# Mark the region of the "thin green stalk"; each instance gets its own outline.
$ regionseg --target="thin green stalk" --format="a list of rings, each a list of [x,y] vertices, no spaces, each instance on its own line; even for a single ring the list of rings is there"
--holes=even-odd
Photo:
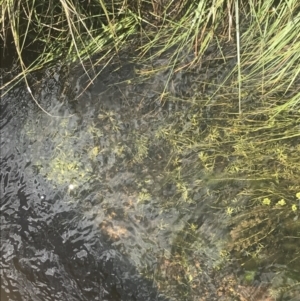
[[[239,14],[239,7],[238,0],[235,1],[236,20],[236,36],[237,42],[236,40],[237,46],[237,58],[238,76],[238,90],[239,108],[239,114],[241,117],[242,112],[241,97],[242,94],[241,89],[242,82],[241,75],[241,69],[240,50],[240,33]]]

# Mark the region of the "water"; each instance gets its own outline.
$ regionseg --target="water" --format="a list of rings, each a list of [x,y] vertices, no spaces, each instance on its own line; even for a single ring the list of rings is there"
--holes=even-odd
[[[104,220],[107,214],[104,210],[99,195],[105,192],[99,181],[89,182],[92,170],[90,158],[78,160],[82,154],[77,154],[74,145],[81,139],[77,152],[89,153],[79,146],[94,146],[93,137],[81,137],[87,135],[83,124],[77,116],[66,118],[51,118],[37,110],[29,94],[24,87],[16,88],[2,99],[1,106],[1,257],[1,300],[166,300],[157,290],[153,282],[142,277],[134,265],[134,261],[122,253],[122,248],[115,245],[118,241],[117,232],[122,226],[109,227]],[[50,94],[45,93],[40,102],[53,113],[70,115],[70,110],[53,97],[56,92],[55,88]],[[126,201],[121,193],[111,193],[110,197],[113,202]],[[72,179],[75,185],[74,192],[69,189]],[[76,168],[67,165],[75,162]],[[99,189],[92,191],[92,184]],[[66,174],[60,174],[65,168]],[[107,205],[111,199],[106,199]],[[59,171],[54,172],[56,166]],[[125,175],[128,182],[130,178]]]
[[[62,86],[59,67],[49,70],[33,88],[42,107],[56,117],[51,117],[40,111],[23,85],[16,87],[1,100],[1,112],[1,300],[142,300],[213,300],[242,298],[242,291],[250,290],[250,286],[240,287],[242,270],[229,256],[224,247],[228,236],[227,222],[228,216],[213,208],[215,197],[208,193],[210,187],[200,189],[191,177],[190,187],[185,187],[183,182],[178,186],[167,179],[167,168],[171,154],[168,145],[156,138],[158,131],[173,114],[188,108],[175,103],[164,104],[158,100],[168,78],[168,72],[145,83],[135,76],[132,64],[120,68],[110,67],[104,70],[92,86],[76,99],[69,93],[61,97]],[[254,291],[264,291],[275,274],[269,271],[268,277],[259,282]],[[75,73],[73,86],[81,89],[80,77]],[[170,84],[169,89],[176,97],[176,89]],[[181,75],[176,75],[178,82],[182,81]],[[189,198],[187,191],[194,191]]]
[[[168,160],[164,147],[158,144],[151,148],[148,144],[154,132],[146,130],[149,124],[159,125],[164,113],[161,109],[138,112],[135,106],[130,107],[126,101],[121,102],[120,85],[109,88],[106,84],[101,86],[108,91],[104,99],[95,94],[84,93],[79,102],[62,102],[58,97],[60,89],[57,70],[47,76],[41,83],[42,89],[38,99],[43,108],[53,115],[62,117],[49,117],[38,109],[24,86],[17,87],[3,97],[1,112],[2,116],[1,141],[1,250],[2,254],[1,269],[3,300],[169,300],[158,288],[155,278],[158,263],[172,252],[173,241],[184,228],[193,208],[187,203],[184,216],[165,196],[173,195],[176,187],[164,187],[161,174],[162,167]],[[144,159],[149,165],[144,165]]]

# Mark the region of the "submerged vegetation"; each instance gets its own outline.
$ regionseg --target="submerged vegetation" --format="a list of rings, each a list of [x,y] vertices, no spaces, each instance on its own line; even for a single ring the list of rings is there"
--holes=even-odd
[[[114,161],[141,169],[148,164],[157,164],[155,178],[161,179],[162,190],[171,186],[174,190],[161,201],[163,210],[174,207],[181,211],[195,209],[195,214],[179,232],[172,253],[158,258],[159,266],[153,277],[158,286],[168,290],[176,284],[181,286],[181,296],[174,294],[173,298],[192,298],[204,279],[201,275],[202,265],[197,259],[199,251],[210,258],[209,269],[219,270],[234,257],[245,270],[245,285],[252,283],[257,269],[275,263],[279,267],[271,290],[272,296],[293,296],[293,291],[299,290],[299,276],[300,258],[300,17],[300,4],[298,0],[275,1],[174,1],[170,0],[144,1],[109,1],[101,0],[79,1],[13,1],[3,0],[2,5],[2,38],[4,42],[4,54],[13,46],[21,72],[7,81],[1,88],[5,91],[23,78],[31,92],[33,84],[29,81],[33,72],[58,63],[70,67],[70,73],[77,62],[88,74],[99,65],[101,70],[90,77],[99,75],[106,65],[121,61],[125,53],[132,53],[125,58],[135,65],[133,78],[125,78],[127,87],[139,87],[150,82],[154,90],[147,102],[141,99],[136,104],[128,102],[130,109],[125,115],[111,110],[99,110],[96,123],[84,125],[84,136],[67,126],[63,117],[58,123],[55,150],[48,159],[35,161],[42,174],[58,186],[64,182],[79,185],[95,177],[95,164],[103,165],[99,159],[105,152]],[[224,217],[220,227],[228,229],[223,241],[213,238],[219,254],[209,254],[206,248],[208,239],[200,238],[197,208],[202,208],[205,201],[205,211],[217,212]],[[127,137],[128,141],[117,137],[109,147],[100,139],[109,132],[121,138],[126,123],[134,113],[143,115],[148,128],[136,127],[131,119],[133,131]],[[145,175],[138,184],[137,201],[140,205],[159,197],[158,191],[151,191],[150,179]],[[27,136],[33,138],[35,134],[28,123],[24,130]],[[221,285],[232,291],[230,276]],[[37,50],[30,62],[24,52]],[[31,95],[46,114],[51,115],[39,102],[37,95]],[[74,149],[79,141],[84,146],[77,155]],[[284,264],[289,272],[285,274],[280,269]],[[159,226],[162,231],[168,227],[167,223]],[[205,229],[208,233],[217,230]]]

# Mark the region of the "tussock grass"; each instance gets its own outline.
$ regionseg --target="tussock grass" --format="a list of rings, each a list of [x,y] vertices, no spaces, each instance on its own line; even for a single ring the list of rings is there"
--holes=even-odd
[[[177,71],[175,67],[188,53],[193,52],[195,57],[185,67],[200,63],[203,55],[213,41],[223,42],[237,40],[237,51],[234,55],[241,59],[239,66],[242,73],[239,77],[240,111],[242,111],[242,87],[258,91],[264,95],[277,92],[286,93],[299,76],[299,68],[295,68],[299,63],[299,13],[299,5],[297,1],[280,2],[277,7],[270,1],[246,1],[237,7],[234,1],[181,1],[177,4],[172,1],[139,1],[132,3],[126,1],[106,2],[102,0],[94,0],[83,3],[76,1],[50,1],[46,3],[39,3],[28,1],[7,1],[2,1],[2,38],[5,43],[13,43],[22,72],[15,79],[25,76],[29,73],[40,69],[59,60],[69,63],[78,59],[85,66],[86,61],[90,60],[95,54],[100,53],[92,63],[97,64],[131,46],[138,60],[148,57],[146,61],[152,61],[168,51],[169,60],[165,67]],[[28,48],[31,52],[33,48],[38,51],[29,64],[22,53]],[[239,14],[241,20],[240,29],[234,33]],[[287,104],[287,106],[293,106],[297,97]]]

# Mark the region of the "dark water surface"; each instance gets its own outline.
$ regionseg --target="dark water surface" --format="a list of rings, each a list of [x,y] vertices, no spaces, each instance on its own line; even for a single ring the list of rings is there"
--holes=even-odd
[[[70,172],[62,176],[63,169],[69,170],[67,165],[83,154],[76,154],[72,139],[87,135],[83,120],[75,116],[68,118],[51,118],[38,110],[24,87],[16,88],[1,99],[1,271],[1,300],[168,300],[160,294],[152,281],[141,277],[132,258],[122,254],[122,246],[117,248],[114,244],[117,240],[118,230],[103,231],[103,227],[108,227],[105,217],[109,215],[99,204],[103,201],[100,197],[103,188],[100,183],[95,181],[94,189],[88,191],[84,188],[90,186],[87,174],[92,174],[93,167],[89,158],[76,163],[77,167],[69,166]],[[48,111],[62,115],[70,115],[70,110],[52,97],[57,92],[54,88],[50,94],[46,90],[42,102]],[[77,148],[78,152],[83,152],[87,156],[88,151],[81,149],[83,143],[87,147],[94,144],[93,137],[80,139],[81,145]],[[107,203],[113,199],[115,203],[122,198],[121,193],[112,192],[107,196]],[[61,168],[52,175],[53,166],[64,157]],[[71,191],[69,186],[73,179],[76,192]],[[83,168],[80,164],[86,164]],[[128,176],[125,180],[131,180]],[[134,242],[128,242],[128,246]],[[125,238],[130,239],[129,235]]]

